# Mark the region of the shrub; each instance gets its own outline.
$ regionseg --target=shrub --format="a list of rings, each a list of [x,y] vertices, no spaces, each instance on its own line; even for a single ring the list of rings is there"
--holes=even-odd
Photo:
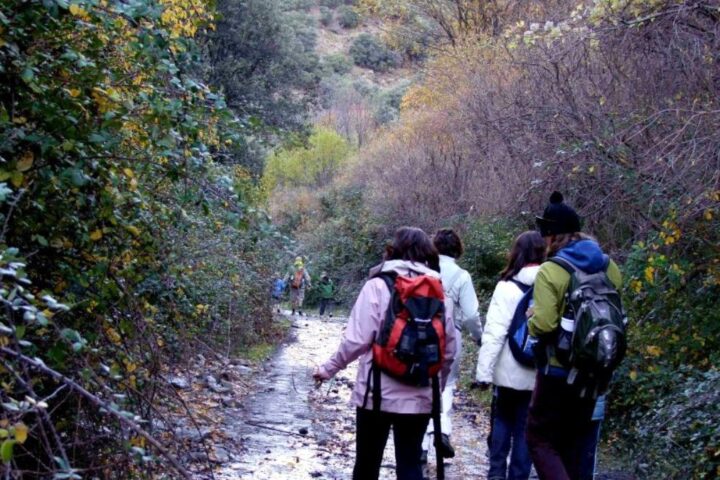
[[[343,1],[344,0],[320,0],[320,6],[322,6],[327,7],[332,9],[336,8],[341,5],[342,5]]]
[[[352,29],[357,27],[360,23],[360,15],[351,6],[343,5],[337,10],[338,16],[338,22],[341,27],[347,29]]]
[[[355,64],[362,67],[382,72],[398,66],[399,62],[399,56],[371,34],[363,33],[356,38],[350,48],[350,54]]]
[[[352,63],[349,58],[345,55],[339,53],[337,54],[333,54],[328,56],[323,59],[323,65],[327,71],[341,75],[349,73],[352,68]]]
[[[333,11],[329,8],[321,5],[320,9],[320,23],[325,27],[329,26],[332,22],[334,16]]]

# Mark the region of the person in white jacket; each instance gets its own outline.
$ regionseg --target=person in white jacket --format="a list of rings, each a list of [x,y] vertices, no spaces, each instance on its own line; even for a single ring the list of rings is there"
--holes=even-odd
[[[517,306],[527,289],[533,285],[540,265],[544,261],[546,246],[540,234],[534,230],[519,235],[514,242],[506,266],[496,287],[487,313],[481,348],[478,357],[476,380],[482,388],[488,388],[490,384],[494,385],[491,427],[491,433],[489,438],[490,462],[487,480],[528,480],[532,468],[531,461],[525,438],[525,430],[529,405],[535,381],[536,370],[522,365],[515,360],[508,343],[508,331]],[[510,452],[510,462],[508,466],[507,457]]]
[[[452,423],[451,416],[454,392],[459,375],[462,347],[461,336],[460,332],[464,329],[468,331],[472,337],[479,340],[482,333],[482,328],[479,312],[479,304],[471,277],[468,272],[457,265],[457,260],[463,253],[464,249],[462,241],[456,232],[451,229],[441,229],[434,234],[433,243],[439,254],[440,274],[446,301],[452,304],[453,320],[457,329],[457,352],[449,378],[442,394],[441,428],[442,432],[441,450],[439,454],[446,458],[453,458],[454,450],[450,441],[450,436],[452,432]],[[423,444],[423,460],[427,459],[427,451],[432,442],[434,430],[433,422],[430,422]]]

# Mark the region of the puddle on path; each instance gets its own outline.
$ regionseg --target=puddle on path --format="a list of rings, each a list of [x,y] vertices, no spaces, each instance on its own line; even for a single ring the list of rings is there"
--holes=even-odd
[[[267,364],[264,375],[257,379],[256,393],[245,398],[242,408],[228,409],[225,415],[225,432],[232,440],[233,460],[217,469],[214,477],[220,480],[288,480],[318,478],[325,479],[350,479],[354,458],[354,408],[348,403],[356,374],[356,364],[352,365],[333,380],[316,389],[310,375],[313,368],[327,359],[336,349],[344,327],[344,319],[322,320],[316,317],[294,317],[293,339]],[[460,398],[456,399],[453,440],[458,455],[446,466],[446,479],[451,480],[478,478],[487,470],[485,438],[487,434],[487,419]],[[394,458],[391,435],[384,457],[381,479],[395,479]],[[430,465],[435,461],[431,452]]]

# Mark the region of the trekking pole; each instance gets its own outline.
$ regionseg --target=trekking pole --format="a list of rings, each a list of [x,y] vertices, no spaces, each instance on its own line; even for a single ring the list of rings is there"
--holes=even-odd
[[[436,458],[437,472],[437,480],[445,480],[444,463],[444,459],[442,453],[442,442],[441,419],[440,417],[441,403],[439,379],[437,375],[432,378],[432,417],[434,432],[434,442]]]

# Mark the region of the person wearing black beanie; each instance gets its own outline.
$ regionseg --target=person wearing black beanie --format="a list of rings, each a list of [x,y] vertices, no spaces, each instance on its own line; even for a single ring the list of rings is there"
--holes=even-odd
[[[579,216],[573,208],[564,203],[564,197],[560,192],[556,191],[551,194],[549,205],[545,209],[541,217],[536,217],[536,222],[543,237],[548,237],[552,235],[565,234],[570,234],[580,232],[581,228],[581,221]]]
[[[562,264],[571,264],[573,268],[588,274],[598,273],[604,270],[610,283],[618,290],[622,283],[621,274],[616,264],[605,255],[596,241],[581,232],[581,218],[573,208],[564,202],[561,192],[553,192],[542,216],[536,217],[536,223],[548,247],[547,256],[549,260],[542,264],[535,280],[533,296],[533,313],[528,322],[529,334],[539,339],[540,348],[535,351],[546,352],[539,360],[538,372],[529,411],[526,437],[531,456],[540,480],[592,480],[595,443],[587,440],[597,437],[598,422],[593,423],[592,418],[596,400],[594,396],[584,396],[570,378],[570,365],[558,358],[557,340],[567,329],[565,314],[566,293],[570,284],[571,274]]]

